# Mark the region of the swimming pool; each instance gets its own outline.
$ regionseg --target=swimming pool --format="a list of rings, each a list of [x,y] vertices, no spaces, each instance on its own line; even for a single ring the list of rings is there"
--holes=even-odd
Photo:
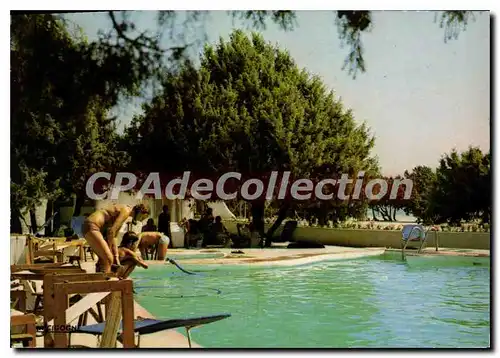
[[[374,258],[323,262],[305,266],[268,268],[208,265],[203,267],[185,266],[189,270],[199,271],[199,275],[186,275],[170,264],[152,266],[147,270],[136,270],[133,275],[137,293],[135,299],[157,318],[174,318],[231,312],[231,318],[192,330],[192,338],[206,348],[410,348],[466,348],[484,348],[490,346],[490,273],[489,258],[429,257],[410,257],[406,263],[387,255]]]

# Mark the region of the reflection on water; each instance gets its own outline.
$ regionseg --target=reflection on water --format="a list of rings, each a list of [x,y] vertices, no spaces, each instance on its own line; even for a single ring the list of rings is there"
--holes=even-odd
[[[325,262],[302,267],[265,269],[224,266],[205,268],[188,267],[192,270],[208,270],[202,275],[186,275],[171,266],[152,267],[148,270],[136,270],[133,278],[149,281],[136,281],[137,300],[154,315],[160,318],[174,318],[229,312],[233,317],[194,330],[193,339],[205,347],[276,347],[280,348],[317,347],[347,348],[352,347],[489,347],[490,274],[488,262],[483,265],[472,265],[470,259],[448,260],[443,264],[442,260],[410,261],[404,263],[397,260],[360,259],[351,261]]]

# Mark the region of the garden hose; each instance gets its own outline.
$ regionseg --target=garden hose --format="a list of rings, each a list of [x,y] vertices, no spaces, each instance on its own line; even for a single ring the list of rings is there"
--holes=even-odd
[[[165,258],[167,259],[165,260],[174,265],[179,269],[185,273],[188,274],[192,275],[196,275],[196,273],[188,271],[184,269],[174,260],[170,258]]]

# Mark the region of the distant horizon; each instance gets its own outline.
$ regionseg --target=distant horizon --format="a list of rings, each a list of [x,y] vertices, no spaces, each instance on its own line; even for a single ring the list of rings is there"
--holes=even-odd
[[[421,165],[437,168],[441,157],[455,149],[461,152],[473,146],[487,153],[490,149],[490,18],[488,12],[476,15],[475,21],[470,21],[457,39],[444,42],[444,29],[434,22],[434,13],[421,11],[373,11],[374,26],[370,33],[362,35],[367,72],[360,73],[355,80],[341,68],[348,51],[340,46],[333,15],[328,11],[297,11],[298,28],[286,33],[270,23],[265,31],[249,29],[239,21],[234,21],[223,11],[212,11],[205,27],[207,40],[203,43],[215,44],[220,37],[227,39],[232,30],[239,28],[248,33],[252,31],[261,33],[265,40],[289,51],[299,67],[320,76],[327,88],[333,89],[346,107],[353,110],[355,120],[359,123],[366,122],[375,136],[375,147],[371,154],[378,157],[383,175],[388,176],[402,175],[405,171]],[[90,40],[95,40],[99,28],[109,28],[110,23],[105,14],[98,13],[65,14],[70,20],[81,26]],[[141,112],[140,99],[116,109],[120,129],[129,124],[133,115]],[[155,12],[138,12],[134,14],[138,31],[149,28]],[[193,54],[199,54],[201,48],[193,48]]]

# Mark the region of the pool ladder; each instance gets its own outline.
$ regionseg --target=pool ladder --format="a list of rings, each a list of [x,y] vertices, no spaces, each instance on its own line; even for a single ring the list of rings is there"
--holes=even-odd
[[[403,235],[402,250],[402,259],[406,261],[406,258],[405,251],[408,244],[411,240],[412,233],[413,233],[415,229],[416,229],[424,233],[424,237],[421,241],[420,246],[417,252],[419,254],[420,254],[423,247],[426,242],[428,233],[431,227],[430,227],[425,231],[424,231],[422,226],[420,225],[413,225],[408,235],[408,238],[405,240]],[[437,237],[436,239],[436,246],[437,244]],[[436,252],[437,250],[437,245],[436,247]]]

